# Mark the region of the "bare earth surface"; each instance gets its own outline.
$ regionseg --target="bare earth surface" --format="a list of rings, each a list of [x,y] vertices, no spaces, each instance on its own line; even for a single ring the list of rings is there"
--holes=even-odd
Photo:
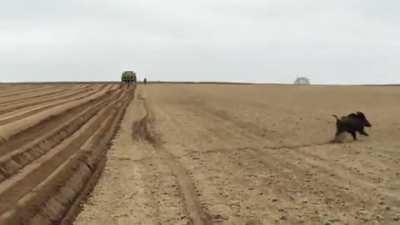
[[[247,225],[270,224],[314,224],[331,225],[337,224],[360,225],[371,224],[399,225],[400,219],[400,87],[339,87],[315,86],[242,85],[145,85],[137,88],[135,98],[128,107],[119,131],[107,156],[106,169],[74,224],[78,225],[117,224],[165,225],[170,224],[228,224]],[[353,141],[348,137],[343,144],[330,144],[335,130],[335,121],[331,114],[343,115],[356,111],[363,111],[373,126],[368,132],[371,137],[359,137],[359,141]]]
[[[123,117],[126,108],[132,100],[135,88],[114,84],[0,84],[0,225],[37,225],[70,224],[79,210],[79,203],[91,190],[104,167],[106,153]]]

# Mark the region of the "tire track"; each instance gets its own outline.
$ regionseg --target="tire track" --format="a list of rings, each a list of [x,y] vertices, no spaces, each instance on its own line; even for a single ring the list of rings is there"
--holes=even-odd
[[[146,113],[143,119],[134,124],[133,125],[133,133],[140,138],[152,145],[159,155],[164,163],[172,170],[177,179],[182,195],[184,201],[187,214],[190,218],[191,224],[196,225],[211,225],[212,221],[210,217],[203,209],[197,197],[194,184],[193,185],[192,179],[188,172],[174,155],[164,148],[161,139],[161,135],[156,133],[154,128],[155,124],[155,118],[146,99],[142,98],[144,106]]]

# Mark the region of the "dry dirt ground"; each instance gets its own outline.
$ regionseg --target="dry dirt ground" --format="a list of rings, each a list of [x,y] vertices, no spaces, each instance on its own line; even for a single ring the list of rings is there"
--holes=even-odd
[[[134,87],[121,86],[117,84],[1,84],[0,88],[0,225],[29,225],[69,224],[79,209],[79,203],[87,194],[94,185],[104,166],[106,152],[114,135],[118,129],[126,108],[133,98],[134,92]]]
[[[400,87],[360,86],[356,87],[255,85],[158,85],[154,84],[137,88],[134,99],[128,107],[119,130],[110,150],[104,172],[82,211],[75,221],[75,225],[117,224],[122,225],[141,224],[145,225],[190,224],[198,225],[225,224],[240,225],[279,224],[334,225],[338,224],[359,225],[379,224],[400,225]],[[352,141],[348,136],[342,144],[329,143],[335,131],[335,121],[331,114],[343,115],[355,111],[363,111],[373,126],[367,130],[371,137],[360,137],[358,141]]]

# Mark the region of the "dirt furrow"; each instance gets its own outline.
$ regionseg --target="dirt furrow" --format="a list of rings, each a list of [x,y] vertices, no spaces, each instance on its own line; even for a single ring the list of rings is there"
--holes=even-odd
[[[4,83],[0,84],[0,94],[14,92],[12,91],[19,90],[23,90],[29,88],[30,88],[35,85],[18,84],[2,84]]]
[[[100,183],[95,189],[93,195],[89,200],[89,205],[96,205],[96,207],[84,207],[83,213],[77,219],[76,224],[92,225],[101,223],[106,224],[172,224],[177,225],[192,224],[190,218],[184,209],[184,203],[177,179],[168,165],[159,155],[152,145],[146,139],[143,133],[136,133],[144,129],[144,125],[143,118],[145,114],[142,102],[135,99],[129,107],[122,123],[121,128],[108,155],[108,160],[104,176],[100,179]],[[136,129],[132,128],[132,123]]]
[[[127,88],[123,87],[119,87],[124,90],[124,94],[120,101],[115,104],[111,110],[115,113],[109,117],[109,122],[104,121],[101,126],[81,147],[81,153],[83,156],[85,164],[89,167],[92,172],[90,178],[86,181],[84,187],[75,195],[72,205],[67,203],[68,207],[66,211],[62,212],[62,216],[60,218],[60,225],[67,225],[72,224],[75,218],[80,211],[82,202],[85,201],[88,195],[92,190],[96,184],[104,168],[106,160],[106,155],[107,151],[111,145],[111,141],[120,127],[120,124],[127,108],[136,94],[134,92],[136,87]],[[52,221],[48,222],[51,224]]]
[[[103,112],[100,112],[94,116],[83,125],[82,128],[75,132],[69,137],[64,140],[58,145],[54,147],[47,153],[40,157],[21,169],[18,174],[3,181],[0,186],[0,202],[9,203],[1,205],[0,212],[4,212],[5,209],[11,207],[13,203],[23,195],[28,192],[39,182],[48,176],[49,172],[51,172],[67,157],[73,152],[79,148],[95,129],[97,129],[105,115],[105,111],[103,108]]]
[[[100,104],[110,97],[106,96],[103,98],[97,98],[71,108],[59,114],[53,115],[40,123],[34,126],[20,132],[13,136],[13,138],[4,143],[0,144],[0,154],[3,155],[18,149],[28,148],[30,146],[35,142],[46,136],[51,136],[55,130],[58,130],[65,126],[76,118],[76,116],[91,109],[97,105]]]
[[[112,95],[108,96],[101,102],[97,103],[91,107],[83,111],[75,117],[69,120],[62,124],[52,132],[41,137],[36,140],[32,143],[28,143],[24,146],[18,149],[0,157],[0,176],[4,179],[8,178],[16,173],[25,166],[29,164],[37,158],[41,156],[47,152],[76,131],[94,115],[101,109],[105,107],[120,97],[122,93],[121,92],[117,92]],[[0,178],[0,183],[2,180]]]
[[[11,184],[7,185],[4,182],[0,184],[1,191],[0,198],[0,202],[8,202],[7,206],[2,205],[2,212],[6,209],[11,209],[2,215],[0,222],[6,222],[12,224],[19,224],[23,221],[30,221],[29,224],[35,224],[39,221],[43,224],[50,224],[56,218],[44,218],[50,212],[58,212],[54,215],[60,222],[67,212],[70,204],[79,197],[78,190],[91,189],[85,187],[91,175],[98,177],[101,168],[95,170],[105,153],[100,154],[106,147],[116,130],[123,113],[124,108],[129,102],[129,98],[130,94],[125,91],[123,95],[116,94],[111,98],[112,102],[99,111],[78,130],[60,144],[44,155],[37,160],[23,168],[20,173],[10,180],[5,180]],[[71,185],[75,185],[74,196],[62,194],[63,190],[55,191],[61,187],[59,182],[69,182],[67,178],[66,174],[70,174]],[[32,211],[28,208],[35,206],[40,205],[48,200],[49,208],[38,208]],[[49,195],[48,190],[53,190],[49,193],[60,193],[61,197],[57,199],[56,195]],[[19,203],[16,209],[11,208],[13,203]],[[18,213],[28,215],[19,219]],[[90,141],[92,148],[96,144],[94,149],[86,147]],[[111,131],[105,135],[105,136],[99,132]],[[64,204],[61,208],[55,205],[57,201],[57,205]],[[30,194],[30,190],[37,190]],[[81,174],[75,170],[80,171],[85,174]],[[89,187],[95,182],[91,181]],[[85,146],[86,152],[82,147]],[[7,193],[13,193],[9,196]]]
[[[40,92],[35,91],[32,93],[30,93],[25,96],[11,96],[8,98],[1,98],[0,101],[0,106],[6,106],[13,103],[18,103],[29,100],[35,100],[36,98],[48,95],[61,93],[70,90],[75,90],[81,88],[77,86],[71,87],[63,86],[59,86],[59,87],[48,90],[42,91],[44,92],[38,91]]]
[[[89,87],[88,89],[81,88],[83,89],[80,88],[76,89],[63,89],[59,91],[42,94],[38,96],[34,96],[20,100],[11,101],[6,104],[1,104],[0,107],[1,105],[0,115],[6,113],[8,113],[24,108],[41,104],[52,101],[58,100],[62,98],[62,99],[66,99],[75,95],[78,95],[82,93],[88,92]]]
[[[95,93],[99,92],[103,90],[101,87],[100,89],[87,92],[82,92],[76,93],[64,99],[63,98],[56,101],[48,102],[43,103],[45,104],[40,104],[36,105],[36,104],[32,107],[22,108],[22,110],[18,110],[15,112],[13,111],[5,113],[7,114],[0,115],[0,126],[3,125],[19,120],[50,109],[61,105],[67,104],[71,102],[79,100],[84,99],[91,96]]]
[[[45,111],[40,112],[25,118],[3,125],[1,131],[0,129],[0,134],[1,142],[6,142],[12,137],[26,129],[34,126],[48,119],[48,118],[67,111],[70,109],[91,101],[105,96],[110,93],[110,91],[114,89],[114,87],[110,87],[112,88],[107,88],[100,91],[94,93],[82,99],[78,99],[49,109]]]
[[[36,85],[22,90],[18,89],[17,90],[8,92],[1,95],[0,94],[0,98],[12,97],[24,95],[29,95],[33,92],[41,91],[49,89],[52,89],[56,86],[54,85]]]

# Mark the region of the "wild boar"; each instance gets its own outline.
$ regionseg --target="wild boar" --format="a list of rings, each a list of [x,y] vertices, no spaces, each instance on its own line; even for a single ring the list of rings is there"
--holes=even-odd
[[[366,136],[370,136],[364,131],[364,127],[370,127],[372,126],[365,116],[363,112],[358,112],[356,113],[352,113],[346,116],[344,116],[340,118],[336,115],[332,115],[336,118],[336,128],[337,128],[335,137],[337,141],[337,139],[339,135],[345,132],[347,132],[351,134],[354,140],[357,140],[357,137],[356,132],[361,133],[359,134]]]

